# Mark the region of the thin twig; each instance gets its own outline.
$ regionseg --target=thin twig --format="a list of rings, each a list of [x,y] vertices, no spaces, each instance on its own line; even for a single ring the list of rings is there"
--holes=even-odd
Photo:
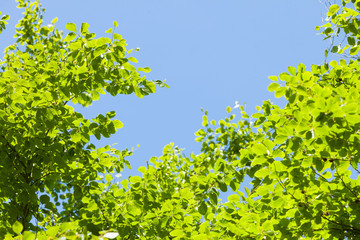
[[[331,220],[326,217],[322,214],[321,217],[327,220],[328,221],[340,226],[346,227],[347,229],[348,230],[358,232],[360,233],[360,229],[358,229],[354,227],[344,224]]]

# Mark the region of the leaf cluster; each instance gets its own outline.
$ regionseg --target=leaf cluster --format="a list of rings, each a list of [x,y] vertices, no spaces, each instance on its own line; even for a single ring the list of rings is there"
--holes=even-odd
[[[52,26],[42,27],[42,9],[39,2],[20,1],[19,6],[26,9],[25,16],[19,23],[17,31],[17,43],[7,49],[0,74],[0,152],[2,161],[0,167],[0,228],[5,239],[101,239],[105,238],[134,239],[357,239],[360,233],[360,169],[360,109],[359,60],[356,56],[360,31],[358,24],[359,1],[342,0],[341,6],[336,4],[329,6],[328,23],[318,28],[326,38],[337,38],[343,33],[347,35],[348,47],[333,48],[332,52],[353,56],[349,59],[333,60],[320,65],[290,67],[278,76],[269,77],[272,82],[267,89],[278,98],[285,98],[287,105],[282,108],[267,100],[251,115],[247,113],[244,106],[227,107],[229,116],[219,121],[209,120],[206,110],[203,117],[202,128],[195,133],[197,142],[201,143],[201,154],[186,156],[173,144],[165,145],[162,156],[152,158],[148,164],[139,168],[140,176],[132,176],[117,183],[113,173],[118,173],[130,163],[125,159],[132,154],[127,150],[120,151],[109,146],[97,149],[90,141],[90,135],[108,137],[123,125],[112,112],[87,120],[66,103],[70,101],[88,106],[105,91],[113,95],[134,93],[139,97],[155,92],[155,84],[166,86],[163,82],[145,80],[138,71],[148,72],[148,68],[136,68],[129,63],[138,61],[127,56],[125,40],[110,29],[111,38],[95,38],[95,34],[89,33],[87,24],[82,24],[81,29],[71,23],[65,27],[70,31],[65,37]],[[230,193],[226,200],[219,199],[225,191]],[[243,185],[246,179],[252,181],[249,188]],[[36,218],[37,224],[30,223],[32,218]]]
[[[9,230],[15,220],[22,224],[24,230],[37,231],[51,224],[51,221],[69,221],[74,218],[81,217],[78,210],[83,208],[84,203],[79,200],[86,196],[97,196],[99,189],[103,189],[102,175],[121,171],[129,162],[124,159],[132,154],[129,150],[118,150],[110,147],[96,148],[89,140],[93,134],[98,140],[102,137],[108,138],[124,125],[115,118],[115,112],[109,112],[105,115],[99,114],[95,119],[85,119],[81,113],[75,111],[69,102],[87,107],[100,98],[100,94],[110,93],[112,95],[135,93],[140,98],[156,91],[156,85],[167,86],[164,82],[147,80],[139,71],[150,72],[149,68],[135,68],[131,63],[137,59],[128,56],[132,50],[126,51],[126,41],[117,33],[108,33],[112,36],[96,38],[95,34],[89,32],[87,23],[81,24],[81,28],[78,32],[74,23],[67,24],[67,28],[70,32],[65,36],[55,28],[56,19],[49,25],[43,26],[43,14],[45,10],[37,0],[33,2],[20,0],[18,6],[26,11],[16,27],[16,43],[6,48],[4,58],[0,63],[0,153],[1,157],[0,170],[1,179],[0,184],[0,236]],[[4,14],[0,23],[1,28],[8,17]]]

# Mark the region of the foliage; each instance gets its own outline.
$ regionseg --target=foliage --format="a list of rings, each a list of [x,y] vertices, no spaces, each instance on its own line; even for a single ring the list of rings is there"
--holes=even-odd
[[[94,35],[87,32],[88,24],[83,24],[79,35],[74,24],[66,25],[70,32],[64,39],[54,27],[41,27],[41,9],[38,3],[20,2],[20,6],[27,5],[26,16],[18,26],[18,45],[10,46],[2,63],[0,113],[2,139],[0,143],[2,157],[1,168],[1,225],[8,238],[37,239],[59,238],[78,239],[118,238],[123,239],[356,239],[360,232],[360,185],[358,165],[360,157],[360,124],[359,61],[357,55],[360,35],[358,15],[360,11],[360,1],[343,0],[341,4],[329,6],[327,24],[316,28],[326,37],[333,40],[330,52],[352,57],[313,66],[307,70],[304,64],[288,68],[288,72],[269,77],[273,81],[268,88],[278,98],[284,97],[287,103],[283,109],[267,100],[257,107],[258,112],[249,116],[243,106],[227,107],[229,117],[219,121],[209,121],[206,112],[203,118],[203,128],[196,132],[198,142],[202,143],[201,153],[187,157],[173,144],[166,146],[161,157],[151,159],[149,165],[138,168],[143,176],[132,176],[118,184],[110,184],[114,172],[120,172],[131,152],[112,149],[108,147],[97,149],[89,141],[89,135],[109,137],[122,124],[117,120],[112,120],[114,112],[88,121],[66,104],[69,100],[87,106],[105,90],[113,95],[134,92],[138,97],[155,91],[153,83],[144,79],[127,61],[124,42],[118,35],[112,34],[115,40],[101,38],[94,40]],[[246,178],[251,180],[252,187],[241,192],[242,184]],[[219,201],[220,192],[232,191],[226,201]],[[345,38],[348,44],[333,45],[337,37]],[[241,117],[238,121],[232,111],[240,109]],[[59,199],[63,199],[63,212],[53,204],[59,204]],[[39,228],[29,223],[32,217],[37,219]],[[99,178],[105,174],[105,181]]]
[[[87,23],[83,23],[79,29],[73,22],[66,25],[69,33],[65,36],[53,26],[58,19],[53,20],[51,25],[44,26],[42,22],[44,10],[38,1],[33,2],[20,0],[18,7],[25,9],[24,16],[16,27],[16,42],[5,50],[4,60],[0,62],[0,154],[1,158],[0,169],[1,180],[0,185],[0,232],[2,236],[15,224],[21,224],[24,230],[39,231],[39,226],[48,227],[55,221],[68,221],[81,215],[80,209],[87,205],[81,202],[81,198],[90,197],[97,202],[106,185],[99,180],[102,175],[121,171],[128,162],[124,159],[132,153],[126,149],[122,151],[109,147],[97,148],[89,141],[92,134],[98,139],[112,135],[124,125],[115,118],[115,112],[109,112],[105,115],[100,114],[92,120],[86,119],[67,104],[70,102],[87,106],[107,92],[113,95],[135,93],[139,98],[155,92],[156,85],[167,86],[160,81],[149,81],[140,75],[140,71],[149,72],[149,68],[135,68],[130,62],[136,62],[135,57],[127,57],[131,50],[126,51],[126,43],[122,36],[109,30],[110,38],[106,37],[95,38],[95,34],[89,32]],[[0,27],[4,28],[8,15],[1,18]],[[63,202],[60,213],[59,207],[60,202]],[[86,227],[90,220],[82,223]],[[16,234],[19,227],[13,227]],[[114,21],[114,27],[119,25]]]

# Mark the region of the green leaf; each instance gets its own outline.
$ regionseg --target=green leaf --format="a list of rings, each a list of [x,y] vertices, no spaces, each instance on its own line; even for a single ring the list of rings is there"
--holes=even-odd
[[[339,50],[339,46],[333,46],[331,50],[332,53],[337,53]]]
[[[126,179],[125,179],[120,182],[123,187],[123,188],[128,189],[128,187],[129,181]]]
[[[240,202],[240,196],[236,194],[231,194],[233,195],[228,196],[228,201],[231,202]]]
[[[67,23],[66,25],[66,29],[72,32],[76,32],[77,31],[76,26],[74,23]]]
[[[64,41],[69,42],[75,39],[76,38],[76,34],[73,32],[71,32],[65,37]]]
[[[50,197],[47,195],[43,195],[41,196],[40,197],[40,201],[42,204],[46,204],[46,203],[50,202]]]
[[[282,97],[285,93],[286,91],[286,87],[279,87],[281,88],[277,88],[275,92],[275,97],[278,98]]]
[[[80,66],[82,67],[78,67],[76,73],[78,74],[82,74],[88,72],[88,68],[85,66]]]
[[[121,35],[116,33],[113,34],[114,39],[121,40],[123,39]]]
[[[141,180],[141,177],[137,176],[130,176],[129,179],[131,183],[134,183],[141,182],[142,178]]]
[[[296,76],[296,71],[298,70],[294,67],[290,66],[286,69],[290,72],[288,73],[293,74],[291,75]]]
[[[34,240],[35,238],[35,234],[29,231],[25,231],[23,234],[23,238],[21,239],[26,240]]]
[[[280,74],[279,77],[282,81],[286,81],[286,82],[290,80],[291,79],[291,75],[287,74],[289,73],[284,72]]]
[[[288,138],[288,136],[282,135],[277,135],[275,138],[274,142],[277,144],[283,144]]]
[[[278,81],[278,80],[277,76],[269,76],[268,78],[272,81]]]
[[[219,186],[220,190],[223,192],[227,192],[227,185],[225,183],[221,182],[220,181]]]
[[[252,151],[256,154],[260,155],[267,154],[267,149],[262,143],[258,143],[256,144],[252,147]]]
[[[57,16],[56,18],[54,18],[51,22],[51,24],[55,24],[58,20]]]
[[[351,48],[349,54],[352,55],[356,55],[357,54],[359,50],[359,46],[355,46]]]
[[[246,187],[244,187],[248,197],[252,194],[251,193],[250,190]]]
[[[231,107],[229,105],[226,109],[227,113],[231,113]]]
[[[20,222],[16,221],[12,226],[13,231],[17,234],[20,234],[22,232],[23,228],[22,224]]]
[[[10,16],[5,14],[5,16],[4,14],[1,18],[2,21],[6,21],[10,19]],[[1,13],[0,12],[0,14],[1,14]]]
[[[149,81],[147,81],[144,85],[149,91],[151,93],[155,93],[156,91],[156,87],[154,83]]]
[[[303,168],[307,168],[311,166],[313,162],[311,157],[307,157],[309,158],[304,158],[302,162],[302,166]]]
[[[185,199],[188,200],[192,198],[193,198],[194,194],[189,188],[183,188],[185,189],[181,189],[180,192],[180,196]]]
[[[216,205],[218,204],[218,197],[216,193],[212,192],[210,192],[209,197],[211,202]]]
[[[182,230],[176,229],[170,232],[170,234],[171,236],[175,237],[179,237],[184,235],[184,232]]]
[[[142,94],[140,89],[137,85],[137,83],[133,82],[133,86],[135,95],[140,98],[143,98],[143,94]]]
[[[276,157],[280,158],[284,158],[285,157],[285,153],[282,151],[280,150],[282,149],[277,149],[273,152],[272,156],[275,158],[278,158]]]
[[[345,59],[341,59],[340,58],[339,63],[342,67],[347,67],[347,63]]]
[[[358,112],[358,108],[359,104],[357,103],[349,103],[344,106],[342,108],[343,111],[348,114],[351,113],[356,113]]]
[[[87,23],[82,23],[81,28],[81,34],[84,35],[88,34],[89,33],[88,28],[89,28],[89,24]]]
[[[270,205],[272,206],[270,207],[277,208],[281,208],[285,203],[284,199],[280,197],[279,197],[274,201],[272,201]]]
[[[147,73],[148,73],[152,70],[148,67],[143,68],[139,67],[138,69],[137,67],[137,71],[141,71]]]
[[[105,177],[105,179],[107,182],[111,182],[113,180],[113,176],[112,178],[111,174],[107,174]]]
[[[207,211],[207,205],[203,200],[198,208],[199,213],[203,215],[205,215]]]
[[[147,168],[143,166],[142,166],[138,168],[138,171],[144,174],[147,172]]]
[[[355,45],[356,43],[355,44],[355,39],[352,37],[348,37],[347,40],[350,46],[351,45]]]
[[[129,161],[125,160],[124,162],[126,166],[130,169],[131,169],[131,166]]]
[[[337,13],[340,8],[339,5],[335,4],[334,4],[330,6],[328,11],[327,16],[331,16]]]
[[[125,125],[119,120],[116,119],[112,121],[116,129],[119,129],[123,127]]]
[[[329,64],[331,67],[336,68],[338,67],[338,64],[336,60],[332,60]]]
[[[133,57],[129,57],[128,60],[132,62],[136,63],[139,61],[137,59]]]
[[[331,173],[327,171],[328,172],[325,172],[322,176],[327,179],[329,179],[333,176],[332,175]]]
[[[111,43],[111,39],[110,38],[102,37],[96,40],[96,46],[99,47],[105,46],[107,44]]]
[[[339,163],[337,165],[337,171],[340,175],[344,173],[345,171],[349,169],[350,165],[350,161],[346,161],[347,160],[343,161],[339,161]]]
[[[356,114],[350,114],[346,115],[346,120],[350,123],[355,124],[360,122],[360,115]]]
[[[261,165],[267,161],[266,158],[262,157],[257,157],[251,162],[251,166]]]
[[[268,87],[268,91],[272,92],[279,88],[281,86],[276,82],[271,83]]]
[[[257,178],[263,178],[269,175],[270,175],[270,170],[267,168],[263,168],[265,169],[261,169],[256,172],[255,175]]]

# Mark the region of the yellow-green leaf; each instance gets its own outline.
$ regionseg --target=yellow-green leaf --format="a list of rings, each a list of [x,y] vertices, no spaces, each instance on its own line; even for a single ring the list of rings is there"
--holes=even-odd
[[[67,23],[66,25],[66,29],[72,32],[76,32],[76,25],[73,23]]]

